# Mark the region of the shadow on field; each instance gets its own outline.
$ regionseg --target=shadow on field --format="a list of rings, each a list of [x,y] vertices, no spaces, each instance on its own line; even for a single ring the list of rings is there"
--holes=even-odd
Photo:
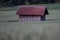
[[[48,19],[45,21],[60,21],[60,19]]]
[[[0,22],[19,22],[19,20],[0,20]],[[52,22],[56,21],[54,22],[59,21],[60,21],[60,19],[46,19],[46,21],[51,21],[49,22],[54,21]]]
[[[19,22],[19,20],[1,20],[0,22]]]
[[[19,22],[19,20],[9,20],[11,21],[6,21],[9,22]]]

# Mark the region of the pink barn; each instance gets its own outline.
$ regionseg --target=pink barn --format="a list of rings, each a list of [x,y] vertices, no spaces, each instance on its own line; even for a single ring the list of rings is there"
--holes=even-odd
[[[23,22],[26,21],[31,21],[29,22],[34,21],[38,21],[42,20],[42,21],[46,20],[45,17],[45,15],[49,14],[46,6],[30,6],[32,5],[28,6],[24,5],[25,6],[21,5],[23,6],[19,6],[16,14],[19,16],[19,21]]]

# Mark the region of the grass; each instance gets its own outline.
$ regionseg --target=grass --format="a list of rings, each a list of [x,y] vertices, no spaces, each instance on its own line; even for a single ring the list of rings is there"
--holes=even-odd
[[[52,4],[30,4],[33,5],[38,5],[43,6],[47,6],[48,10],[60,10],[60,3],[54,3]],[[13,6],[15,7],[8,7],[0,8],[0,11],[16,11],[17,10],[17,6]]]

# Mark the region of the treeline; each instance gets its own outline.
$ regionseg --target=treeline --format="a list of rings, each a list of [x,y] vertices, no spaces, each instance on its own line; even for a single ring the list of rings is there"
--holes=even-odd
[[[0,4],[4,4],[5,3],[9,4],[14,3],[12,4],[20,5],[25,4],[25,1],[26,1],[30,4],[35,4],[44,3],[48,3],[46,4],[51,3],[60,3],[60,0],[4,0],[0,0]]]

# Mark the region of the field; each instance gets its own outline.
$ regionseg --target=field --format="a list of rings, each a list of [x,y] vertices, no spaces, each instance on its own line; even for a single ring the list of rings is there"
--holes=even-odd
[[[56,3],[54,4],[39,4],[37,5],[42,5],[47,6],[49,14],[49,15],[46,16],[46,21],[32,22],[19,22],[19,19],[17,15],[16,16],[16,12],[17,6],[13,7],[4,7],[0,8],[0,40],[60,40],[60,5]]]

